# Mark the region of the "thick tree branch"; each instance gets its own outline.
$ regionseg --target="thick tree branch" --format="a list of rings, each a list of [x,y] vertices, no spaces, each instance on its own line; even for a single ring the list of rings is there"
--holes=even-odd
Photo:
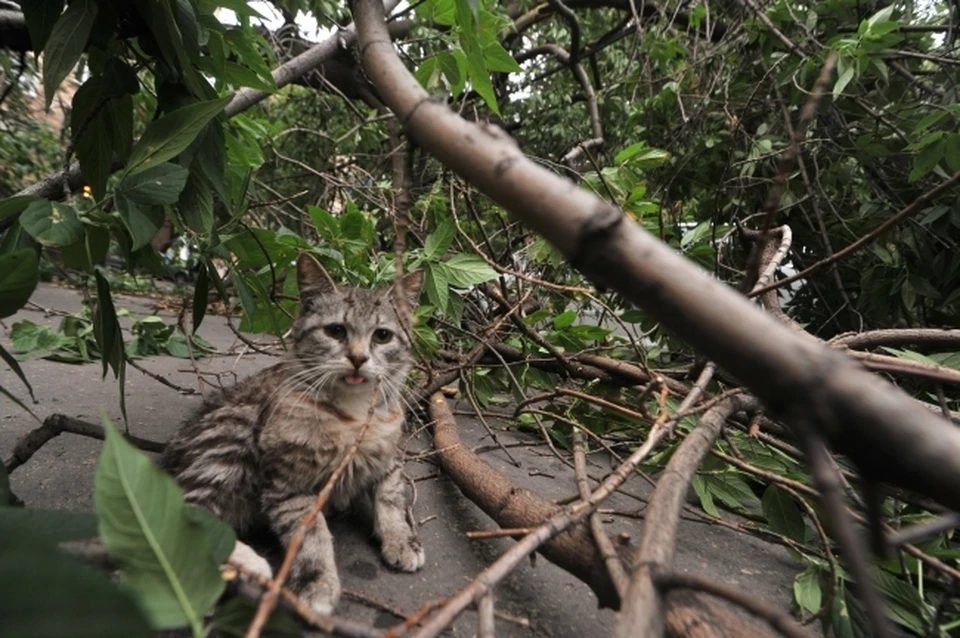
[[[796,429],[816,428],[841,452],[849,455],[867,476],[882,478],[929,496],[953,508],[960,509],[960,493],[953,487],[960,483],[960,433],[946,421],[918,407],[899,389],[860,368],[844,355],[790,331],[651,236],[619,210],[526,158],[499,128],[469,123],[430,98],[399,60],[387,32],[381,6],[370,0],[357,0],[354,9],[364,67],[375,86],[413,138],[434,155],[555,245],[572,264],[600,284],[617,290],[742,381],[765,403],[771,412]]]

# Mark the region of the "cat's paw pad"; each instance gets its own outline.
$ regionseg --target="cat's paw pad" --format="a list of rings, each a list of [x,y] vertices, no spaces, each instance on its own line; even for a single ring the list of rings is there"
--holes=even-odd
[[[237,565],[249,571],[263,576],[267,578],[273,578],[273,573],[270,564],[254,550],[249,546],[239,541],[237,541],[227,561]]]
[[[298,592],[299,597],[315,612],[322,615],[331,615],[339,599],[341,591],[339,581],[335,578],[320,577],[320,578],[310,583]]]
[[[422,546],[418,540],[413,539],[401,541],[387,541],[383,542],[381,551],[383,559],[390,566],[403,571],[410,572],[414,572],[420,569],[425,563],[425,554]]]

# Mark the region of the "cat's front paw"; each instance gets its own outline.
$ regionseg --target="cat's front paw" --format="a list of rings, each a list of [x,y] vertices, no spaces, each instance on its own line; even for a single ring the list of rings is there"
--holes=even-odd
[[[425,563],[425,554],[421,544],[417,539],[383,541],[381,552],[383,560],[392,567],[407,572],[414,572],[420,569]]]
[[[253,549],[244,543],[236,541],[234,548],[229,557],[228,562],[236,564],[249,571],[263,576],[271,580],[273,576],[272,568],[269,563]]]
[[[320,577],[304,586],[298,593],[299,597],[315,612],[322,615],[330,615],[339,600],[341,589],[338,578],[329,574]]]

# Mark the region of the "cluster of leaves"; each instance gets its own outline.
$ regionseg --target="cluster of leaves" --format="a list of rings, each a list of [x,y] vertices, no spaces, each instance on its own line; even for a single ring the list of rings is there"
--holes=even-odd
[[[90,310],[64,316],[57,328],[23,320],[12,325],[9,334],[18,361],[45,359],[66,363],[86,363],[102,359],[95,334],[95,330]],[[189,335],[190,345],[187,344],[188,337],[158,316],[149,316],[135,320],[130,328],[133,338],[124,345],[128,357],[135,358],[164,354],[185,359],[192,357],[201,358],[215,351],[215,347],[197,334]],[[128,311],[119,310],[117,316],[122,317],[131,315]]]

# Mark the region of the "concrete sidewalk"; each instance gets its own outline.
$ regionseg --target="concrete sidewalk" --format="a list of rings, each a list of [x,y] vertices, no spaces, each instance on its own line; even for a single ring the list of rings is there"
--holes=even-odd
[[[381,564],[367,526],[346,518],[331,524],[337,545],[337,560],[345,593],[337,613],[383,628],[399,622],[389,608],[412,614],[426,601],[453,595],[513,543],[507,539],[472,541],[463,534],[471,530],[495,529],[495,524],[466,499],[427,457],[407,464],[407,473],[416,480],[418,498],[414,509],[428,560],[424,569],[413,575],[393,573]],[[540,557],[535,563],[525,562],[496,589],[498,636],[548,636],[580,638],[609,635],[616,621],[613,611],[597,609],[595,596],[584,584]],[[783,548],[725,528],[685,520],[680,523],[677,569],[703,575],[741,589],[784,609],[791,605],[793,577],[800,569]],[[29,507],[92,510],[93,475],[102,443],[72,435],[60,435],[10,476],[13,490]],[[40,403],[32,407],[41,419],[56,412],[98,423],[103,409],[120,425],[117,383],[111,376],[101,382],[99,363],[76,366],[40,360],[22,364]],[[577,493],[571,470],[544,447],[524,435],[506,429],[497,435],[506,443],[529,443],[509,448],[521,467],[515,467],[499,449],[482,453],[484,460],[518,484],[548,499],[568,497]],[[199,403],[199,395],[186,396],[129,367],[126,390],[130,433],[163,442],[169,439],[183,418]],[[198,333],[217,347],[221,354],[197,361],[201,373],[219,373],[225,384],[248,375],[275,359],[267,355],[247,353],[221,317],[208,315]],[[6,458],[17,440],[39,424],[16,406],[0,398],[0,458]],[[139,364],[179,386],[197,389],[197,377],[188,360],[153,356]],[[75,312],[82,307],[79,293],[41,284],[31,300],[44,308]],[[641,510],[651,489],[638,478],[626,484],[625,494],[615,494],[607,507],[628,513]],[[491,442],[482,426],[472,419],[458,417],[462,439],[471,446],[488,446]],[[627,532],[636,544],[642,533],[641,519],[609,516],[611,533]],[[56,326],[61,318],[26,309],[3,321],[8,328],[22,319]],[[140,316],[153,313],[150,300],[118,296],[115,304]],[[476,634],[476,614],[468,611],[456,624],[456,635],[468,636]],[[8,370],[0,365],[0,384],[23,398],[22,383]],[[597,462],[590,474],[603,476],[611,469],[607,461]],[[427,441],[420,436],[408,445],[409,452],[427,449]],[[168,311],[158,313],[171,323],[176,317]],[[9,337],[3,332],[0,341],[9,349]]]

